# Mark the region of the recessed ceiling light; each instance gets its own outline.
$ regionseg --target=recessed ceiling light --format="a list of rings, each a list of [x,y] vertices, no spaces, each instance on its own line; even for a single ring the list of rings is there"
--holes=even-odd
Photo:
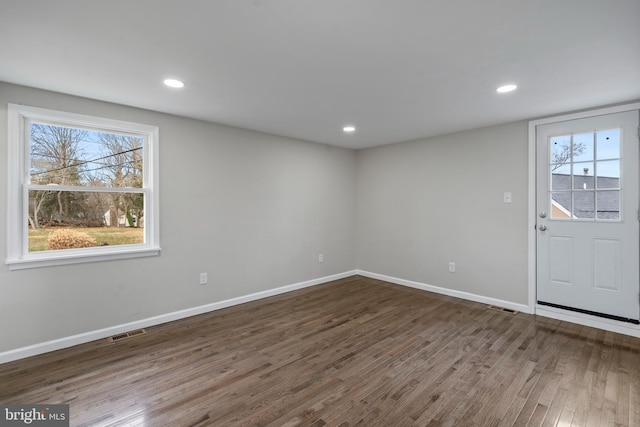
[[[165,85],[174,88],[180,88],[184,87],[184,83],[182,81],[175,79],[165,79],[164,82]]]
[[[513,84],[508,84],[499,87],[495,90],[499,93],[505,93],[513,91],[516,89],[517,89],[517,85]]]
[[[343,131],[348,133],[353,132],[355,131],[355,127],[353,126],[345,126],[344,128],[343,126]]]

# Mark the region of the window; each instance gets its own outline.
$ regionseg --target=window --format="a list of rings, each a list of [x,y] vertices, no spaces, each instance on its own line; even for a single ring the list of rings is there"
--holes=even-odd
[[[584,133],[554,136],[549,139],[551,182],[551,219],[578,221],[604,221],[621,222],[621,143],[621,128]]]
[[[19,269],[73,263],[156,255],[159,253],[158,182],[158,127],[18,105],[9,104],[9,164],[7,264],[13,269]]]

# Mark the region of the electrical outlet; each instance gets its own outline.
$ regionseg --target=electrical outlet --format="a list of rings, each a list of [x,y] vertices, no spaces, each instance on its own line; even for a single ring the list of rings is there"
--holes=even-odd
[[[204,285],[208,283],[208,276],[206,272],[204,273],[200,273],[200,285]]]
[[[455,273],[455,262],[449,262],[449,272],[454,273]]]
[[[324,257],[322,253],[318,255],[318,261],[319,263],[323,263],[324,261]]]

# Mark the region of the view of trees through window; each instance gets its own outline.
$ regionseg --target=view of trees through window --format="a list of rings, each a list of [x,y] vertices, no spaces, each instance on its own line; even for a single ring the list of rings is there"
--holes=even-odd
[[[30,181],[28,200],[29,252],[82,247],[143,243],[144,212],[143,175],[143,137],[88,130],[42,123],[31,123],[29,127],[30,133]],[[53,233],[62,229],[68,229],[63,239],[68,243],[52,243]]]

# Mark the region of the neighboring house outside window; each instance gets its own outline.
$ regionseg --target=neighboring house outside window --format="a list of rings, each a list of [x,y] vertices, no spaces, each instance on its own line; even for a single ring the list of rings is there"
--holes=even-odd
[[[601,176],[597,177],[599,189],[613,189],[608,191],[585,191],[593,185],[594,177],[585,175],[573,175],[573,187],[578,191],[567,191],[563,192],[557,191],[552,191],[552,219],[591,219],[615,221],[620,221],[620,177],[605,177]],[[568,174],[557,174],[552,174],[553,190],[572,188],[572,176]],[[597,213],[595,203],[597,201]]]
[[[9,104],[9,164],[7,264],[14,269],[155,255],[159,254],[158,171],[158,127],[18,105]]]
[[[551,211],[550,220],[610,222],[621,222],[623,214],[621,204],[622,196],[621,167],[622,161],[621,128],[613,128],[575,134],[563,134],[550,137],[549,144],[549,163],[551,183],[550,193]]]

